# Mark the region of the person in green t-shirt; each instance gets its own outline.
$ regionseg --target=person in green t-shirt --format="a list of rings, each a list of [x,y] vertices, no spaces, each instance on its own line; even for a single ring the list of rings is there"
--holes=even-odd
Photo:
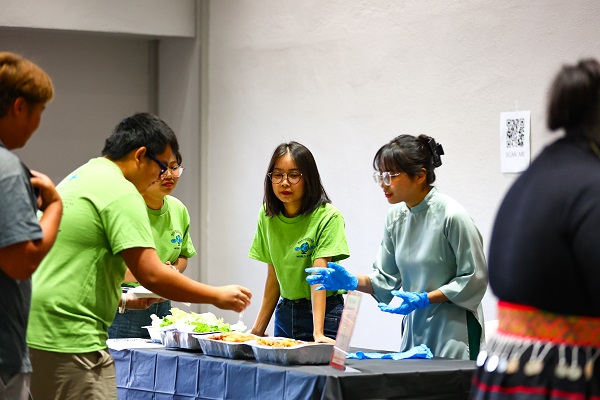
[[[145,201],[158,256],[164,264],[182,273],[186,269],[188,258],[195,256],[196,251],[189,233],[190,223],[190,217],[187,209],[181,201],[170,195],[174,190],[184,169],[180,152],[176,152],[170,159],[167,171],[155,183],[151,185],[143,195]],[[110,338],[148,338],[149,334],[145,326],[151,325],[151,315],[154,314],[161,318],[170,314],[171,301],[167,300],[156,303],[144,310],[122,310],[116,313],[115,318],[108,332]],[[140,284],[128,268],[123,286],[124,291]]]
[[[64,204],[63,214],[55,244],[33,276],[33,290],[27,339],[34,371],[31,381],[32,396],[37,400],[54,399],[117,399],[114,361],[107,349],[108,329],[112,322],[117,308],[144,309],[157,300],[139,299],[132,293],[122,296],[121,287],[127,267],[143,286],[162,297],[178,301],[212,304],[220,308],[241,312],[249,305],[251,294],[249,290],[237,285],[215,287],[194,281],[166,266],[158,256],[142,193],[168,170],[167,163],[178,150],[178,142],[171,128],[158,117],[144,112],[123,119],[107,139],[101,157],[94,158],[67,176],[57,187]]]
[[[350,256],[344,229],[344,220],[340,212],[333,206],[322,184],[316,163],[312,154],[305,146],[293,141],[278,146],[273,153],[264,182],[264,203],[259,212],[257,228],[248,257],[267,263],[268,269],[262,305],[251,332],[263,336],[274,312],[275,314],[274,336],[327,343],[334,342],[343,309],[343,296],[336,292],[315,290],[319,285],[309,286],[305,280],[307,274],[304,270],[308,267],[326,267],[327,262],[343,260]]]

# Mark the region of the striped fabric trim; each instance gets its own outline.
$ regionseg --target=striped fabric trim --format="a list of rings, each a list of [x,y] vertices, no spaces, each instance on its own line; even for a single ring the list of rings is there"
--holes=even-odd
[[[513,335],[547,341],[559,344],[576,345],[590,347],[600,347],[600,318],[571,315],[564,315],[548,312],[531,307],[523,305],[500,301],[498,305],[498,331]]]

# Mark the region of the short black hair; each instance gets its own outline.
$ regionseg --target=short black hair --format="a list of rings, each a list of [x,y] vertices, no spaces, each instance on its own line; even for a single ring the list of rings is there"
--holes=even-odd
[[[436,178],[435,174],[434,153],[435,149],[441,149],[430,136],[424,135],[415,136],[404,134],[396,137],[379,149],[373,159],[373,168],[377,171],[381,172],[385,171],[390,172],[403,172],[412,178],[423,173],[424,168],[426,171],[426,184],[432,184]],[[437,155],[438,159],[443,152]]]
[[[146,147],[148,153],[154,156],[165,151],[166,147],[170,144],[173,154],[179,154],[179,147],[177,139],[171,128],[161,119],[155,115],[147,113],[137,113],[124,119],[114,128],[112,133],[106,140],[102,155],[114,160],[119,160],[126,156],[128,153],[141,147]]]
[[[547,116],[547,126],[552,131],[563,128],[567,131],[567,135],[585,135],[583,136],[597,135],[592,128],[600,124],[600,65],[596,59],[582,59],[575,65],[564,65],[555,78],[550,89]]]
[[[304,193],[300,210],[300,214],[307,215],[323,204],[331,202],[322,184],[316,162],[310,150],[303,145],[294,141],[278,145],[274,151],[266,173],[272,172],[277,160],[289,152],[301,173],[304,180]],[[272,217],[276,216],[284,211],[284,205],[276,196],[273,190],[272,183],[268,175],[265,175],[264,186],[264,200],[266,215]]]

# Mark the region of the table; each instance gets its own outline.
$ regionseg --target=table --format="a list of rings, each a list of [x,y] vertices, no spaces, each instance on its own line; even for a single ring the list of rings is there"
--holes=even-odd
[[[119,400],[137,400],[146,399],[169,400],[232,399],[258,399],[262,400],[281,399],[411,399],[444,400],[467,399],[470,391],[470,383],[476,368],[474,361],[455,360],[438,358],[430,360],[417,359],[396,361],[392,360],[347,360],[347,366],[356,372],[341,371],[326,365],[300,366],[283,366],[261,363],[251,360],[236,360],[207,356],[197,352],[161,348],[153,349],[138,349],[110,350],[115,360]]]

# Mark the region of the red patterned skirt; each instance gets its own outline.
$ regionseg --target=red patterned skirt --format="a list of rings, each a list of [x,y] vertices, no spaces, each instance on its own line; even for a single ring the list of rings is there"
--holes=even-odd
[[[477,360],[478,370],[473,380],[471,399],[478,400],[567,400],[600,399],[600,322],[599,318],[554,314],[526,306],[504,302],[500,302],[498,306],[499,321],[497,334],[490,340],[486,349],[481,351]]]

